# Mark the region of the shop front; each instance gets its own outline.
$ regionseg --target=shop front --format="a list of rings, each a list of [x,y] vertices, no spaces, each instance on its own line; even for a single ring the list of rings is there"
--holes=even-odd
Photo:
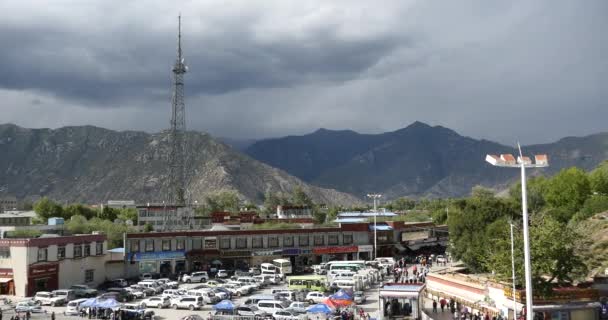
[[[139,270],[140,274],[147,273],[157,273],[163,276],[167,276],[178,273],[178,266],[180,268],[185,267],[185,253],[182,249],[177,251],[167,251],[145,252],[130,253],[127,255],[127,259],[132,262],[137,262],[139,265]]]
[[[371,260],[373,256],[373,245],[359,245],[358,248],[358,255],[357,260]]]
[[[59,289],[58,284],[59,265],[55,263],[51,264],[31,265],[28,271],[27,296],[33,296],[36,292],[41,291],[51,291]]]
[[[272,263],[272,260],[277,259],[284,258],[283,254],[283,250],[277,249],[279,250],[265,250],[253,251],[252,254],[250,262],[251,262],[251,266],[259,266],[263,263]]]
[[[218,262],[220,258],[220,251],[214,248],[210,249],[197,249],[191,250],[186,253],[187,265],[185,265],[185,271],[206,271],[210,272],[212,268],[212,262]]]
[[[334,260],[355,260],[357,254],[359,249],[357,245],[353,246],[337,246],[321,247],[317,247],[312,250],[314,255],[321,256],[322,262],[326,262]]]
[[[248,270],[251,264],[252,252],[245,250],[237,250],[233,251],[222,251],[220,255],[220,261],[223,268],[231,269]]]
[[[0,295],[14,295],[15,293],[14,282],[14,278],[13,270],[8,268],[4,269],[0,269]]]

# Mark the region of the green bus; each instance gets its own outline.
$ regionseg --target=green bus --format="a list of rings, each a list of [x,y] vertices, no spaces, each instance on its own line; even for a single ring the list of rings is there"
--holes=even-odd
[[[327,280],[325,276],[317,275],[309,275],[307,276],[292,276],[287,278],[288,284],[288,288],[291,289],[308,289],[306,290],[325,292],[327,289]]]

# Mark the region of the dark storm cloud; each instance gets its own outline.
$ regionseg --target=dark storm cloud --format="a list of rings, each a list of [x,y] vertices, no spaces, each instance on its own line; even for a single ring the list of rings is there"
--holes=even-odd
[[[183,11],[184,54],[191,71],[186,76],[187,127],[221,136],[244,138],[306,133],[321,127],[376,132],[398,129],[416,120],[453,128],[461,133],[510,143],[521,138],[525,143],[548,141],[566,135],[580,135],[606,130],[608,90],[604,90],[608,77],[608,43],[604,30],[608,30],[608,2],[600,0],[582,1],[517,0],[511,1],[353,1],[202,1],[174,3],[158,1],[81,1],[55,0],[42,7],[38,1],[0,1],[0,112],[0,122],[10,121],[27,126],[49,126],[92,124],[118,129],[160,130],[168,125],[170,92],[170,67],[175,57],[176,12]]]

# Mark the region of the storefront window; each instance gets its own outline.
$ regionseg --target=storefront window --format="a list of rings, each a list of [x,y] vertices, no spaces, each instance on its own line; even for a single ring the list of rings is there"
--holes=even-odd
[[[154,240],[150,240],[145,240],[145,251],[148,252],[153,252],[154,250]]]
[[[338,245],[338,235],[335,235],[331,234],[329,235],[328,236],[328,244],[331,245]]]
[[[344,234],[343,237],[343,244],[352,244],[353,242],[353,235],[351,234]]]
[[[247,239],[245,238],[237,238],[236,243],[236,248],[239,249],[243,249],[247,248]]]
[[[58,260],[62,260],[65,259],[65,246],[58,246],[57,253],[57,258]]]
[[[38,251],[38,261],[47,261],[47,248],[39,248]]]
[[[279,246],[279,244],[278,237],[274,236],[272,236],[268,238],[268,244],[269,248],[274,248]]]
[[[303,236],[299,236],[299,246],[309,246],[309,236],[307,235]]]
[[[165,239],[163,240],[162,241],[162,251],[170,251],[171,249],[171,240],[167,240]]]
[[[215,238],[205,238],[204,243],[204,249],[217,249],[217,239]]]
[[[176,242],[176,250],[185,250],[185,239],[177,239]]]
[[[252,238],[252,248],[263,248],[263,238],[261,237],[256,237]]]
[[[90,256],[90,244],[88,243],[84,245],[84,256],[86,257]]]
[[[139,247],[140,243],[139,240],[132,240],[131,243],[131,252],[138,252],[140,251]]]
[[[157,271],[156,264],[158,263],[151,261],[142,261],[144,262],[140,262],[139,267],[140,265],[140,273],[154,273]]]
[[[100,242],[96,243],[96,255],[102,255],[103,253],[103,242]]]
[[[386,235],[378,235],[378,241],[384,242],[388,241],[388,236]]]
[[[230,249],[231,245],[230,242],[230,238],[224,238],[226,239],[221,239],[220,246],[221,249]]]
[[[293,242],[293,237],[291,236],[284,236],[283,239],[283,246],[286,247],[293,247],[294,243]]]
[[[73,254],[74,258],[78,258],[82,257],[82,245],[79,244],[75,244],[73,250]]]
[[[88,269],[90,270],[85,270],[85,277],[84,281],[85,283],[89,283],[94,281],[94,270],[92,269]]]
[[[10,247],[0,247],[0,258],[9,258],[11,257],[10,252]]]
[[[320,245],[324,245],[324,236],[322,235],[315,235],[314,238],[314,245],[316,246]]]
[[[192,249],[201,249],[202,247],[202,239],[200,238],[195,238],[193,239],[192,240]]]
[[[48,290],[47,290],[48,284],[48,278],[38,278],[40,279],[35,279],[35,290],[37,291],[50,291]]]

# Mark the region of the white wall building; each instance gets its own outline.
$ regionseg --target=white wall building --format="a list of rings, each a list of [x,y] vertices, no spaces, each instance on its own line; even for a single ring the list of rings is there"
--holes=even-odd
[[[10,294],[18,296],[32,296],[38,291],[50,291],[62,288],[66,288],[74,284],[85,284],[95,287],[106,279],[106,258],[107,246],[106,235],[91,235],[61,236],[44,237],[27,239],[0,239],[0,294]]]

